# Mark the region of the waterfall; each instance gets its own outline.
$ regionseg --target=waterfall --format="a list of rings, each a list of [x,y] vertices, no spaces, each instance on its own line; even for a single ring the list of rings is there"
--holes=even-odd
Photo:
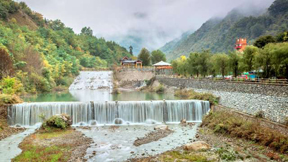
[[[208,101],[190,100],[164,100],[162,101],[117,101],[95,102],[58,102],[36,103],[28,103],[16,104],[9,107],[8,112],[8,120],[10,125],[19,124],[23,126],[30,126],[43,121],[39,116],[43,114],[47,118],[57,114],[65,113],[71,116],[74,125],[81,123],[90,123],[91,121],[95,121],[99,124],[114,124],[116,118],[131,124],[138,124],[145,123],[152,120],[157,122],[176,123],[183,119],[196,122],[202,121],[202,116],[209,112],[210,106]]]

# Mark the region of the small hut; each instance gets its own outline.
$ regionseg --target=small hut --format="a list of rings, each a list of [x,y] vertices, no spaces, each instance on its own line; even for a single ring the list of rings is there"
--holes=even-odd
[[[132,60],[131,58],[125,57],[121,59],[120,62],[122,67],[126,67],[131,68],[129,67],[134,68],[132,67],[138,68],[138,67],[142,68],[142,61],[140,60]]]
[[[173,66],[172,68],[171,64],[168,63],[163,61],[161,61],[153,65],[155,68],[155,74],[158,75],[169,75],[173,74]]]

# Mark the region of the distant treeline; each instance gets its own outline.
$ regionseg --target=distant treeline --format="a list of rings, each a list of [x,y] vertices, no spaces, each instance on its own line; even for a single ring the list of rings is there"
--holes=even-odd
[[[224,76],[231,73],[235,77],[239,75],[243,72],[249,72],[253,71],[260,72],[260,77],[266,78],[273,77],[284,78],[284,77],[288,79],[288,32],[284,32],[279,34],[275,37],[271,36],[264,36],[259,38],[255,41],[254,46],[247,46],[243,52],[233,51],[227,54],[223,53],[212,54],[209,50],[205,50],[200,52],[191,53],[188,58],[182,56],[172,62],[173,69],[175,73],[186,76],[206,77],[208,75],[214,75],[212,76],[220,75]]]

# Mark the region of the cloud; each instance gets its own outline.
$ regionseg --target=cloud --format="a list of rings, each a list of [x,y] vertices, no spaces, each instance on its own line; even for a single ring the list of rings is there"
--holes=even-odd
[[[108,40],[113,40],[120,43],[127,38],[138,38],[135,40],[141,40],[139,43],[141,47],[146,47],[150,50],[157,49],[169,41],[180,36],[184,32],[189,30],[198,28],[211,17],[219,16],[223,16],[235,7],[239,6],[243,7],[248,6],[257,5],[257,7],[267,7],[271,4],[273,0],[188,0],[80,0],[22,0],[25,2],[34,10],[41,13],[48,19],[59,19],[65,23],[68,26],[73,28],[75,32],[79,33],[82,27],[87,26],[91,27],[97,37],[103,37]]]
[[[147,14],[142,12],[135,12],[133,15],[138,19],[145,19],[147,16]]]

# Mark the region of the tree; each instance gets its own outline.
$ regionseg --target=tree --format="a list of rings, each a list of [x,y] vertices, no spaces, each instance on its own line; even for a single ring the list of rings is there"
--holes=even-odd
[[[81,29],[81,34],[89,36],[93,36],[93,30],[89,27],[85,27]]]
[[[269,35],[268,36],[264,36],[260,37],[255,41],[253,45],[259,48],[262,48],[266,45],[270,43],[274,43],[275,41],[274,37]]]
[[[0,61],[1,59],[0,64],[0,79],[1,79],[12,74],[13,70],[13,63],[10,56],[9,55],[6,50],[2,49],[0,49]]]
[[[163,61],[165,62],[166,60],[166,55],[160,50],[154,50],[153,52],[152,50],[151,57],[152,64],[154,64],[158,62]]]
[[[229,66],[233,73],[234,77],[237,77],[239,75],[239,71],[240,57],[236,51],[234,52],[230,52],[228,56],[229,56]]]
[[[132,56],[133,54],[133,47],[131,45],[129,48],[129,52]]]
[[[147,66],[150,65],[151,58],[150,57],[150,53],[146,48],[142,48],[139,55],[138,54],[138,59],[142,61],[143,66]]]
[[[243,60],[242,60],[244,64],[245,68],[244,70],[251,71],[253,70],[253,67],[255,59],[255,55],[257,54],[258,50],[258,48],[254,46],[247,46],[244,51],[243,58]]]
[[[8,14],[8,10],[1,4],[0,5],[0,18],[5,19],[7,19]]]
[[[228,63],[229,59],[228,55],[224,54],[214,54],[211,59],[212,59],[213,64],[213,68],[214,68],[216,72],[221,73],[223,78],[224,78],[225,75],[227,71],[228,67]]]
[[[284,32],[283,32],[277,35],[276,37],[276,41],[279,42],[288,42],[288,31]]]
[[[188,61],[187,59],[188,63],[188,67],[187,68],[190,75],[195,75],[195,73],[198,78],[200,72],[199,59],[200,56],[199,55],[201,54],[197,53],[191,53],[189,56]]]
[[[286,79],[288,79],[288,51],[288,42],[284,42],[286,43],[282,43],[272,44],[269,46],[272,53],[272,58],[275,66],[275,70],[282,75],[285,76]]]
[[[271,44],[269,44],[265,46],[264,49],[260,49],[258,53],[255,56],[255,66],[258,68],[260,68],[264,70],[263,77],[268,78],[270,77],[270,73],[272,68],[272,57],[273,51],[271,47],[272,46],[274,46]]]

